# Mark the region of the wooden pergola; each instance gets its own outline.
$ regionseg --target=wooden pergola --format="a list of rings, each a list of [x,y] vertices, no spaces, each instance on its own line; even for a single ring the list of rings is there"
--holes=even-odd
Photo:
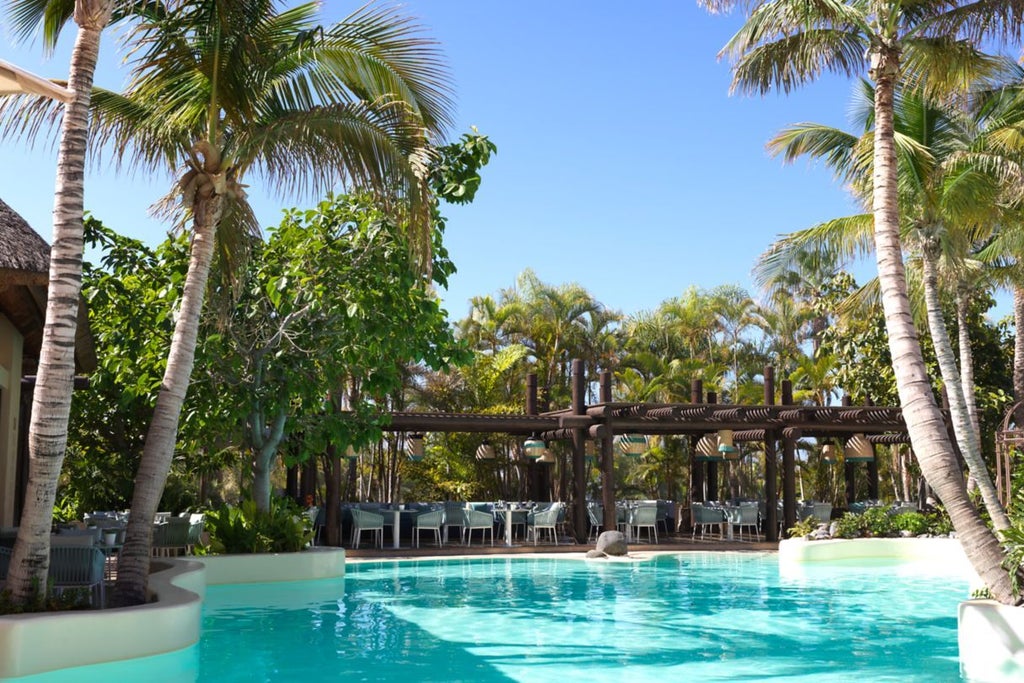
[[[536,436],[547,441],[572,441],[571,464],[574,477],[572,526],[578,540],[587,537],[585,446],[587,439],[600,439],[604,529],[616,529],[613,461],[615,436],[627,434],[690,436],[694,443],[703,436],[731,429],[734,442],[758,442],[764,445],[765,461],[766,534],[769,541],[778,541],[778,454],[781,450],[783,518],[785,529],[796,523],[796,441],[806,437],[845,440],[862,433],[870,445],[910,443],[900,407],[853,406],[846,397],[841,406],[806,406],[793,403],[791,382],[783,380],[778,403],[772,367],[764,368],[764,403],[760,405],[718,404],[715,392],[704,393],[701,380],[692,382],[690,403],[657,404],[612,402],[611,372],[600,374],[600,402],[594,405],[585,404],[586,387],[582,361],[574,360],[572,366],[572,407],[540,414],[537,408],[537,375],[528,375],[525,414],[488,415],[423,412],[393,412],[387,429],[398,432],[437,432],[502,433],[518,436]],[[702,496],[705,482],[710,490],[717,490],[718,462],[699,460],[691,449],[691,496]],[[873,459],[867,463],[870,497],[878,498],[878,465]],[[847,493],[852,497],[853,472],[858,463],[846,463]]]

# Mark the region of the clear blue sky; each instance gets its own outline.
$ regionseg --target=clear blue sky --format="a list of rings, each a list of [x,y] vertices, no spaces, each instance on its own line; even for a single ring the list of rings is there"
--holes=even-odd
[[[444,47],[457,91],[457,120],[451,138],[475,126],[498,145],[498,153],[486,170],[474,205],[448,208],[447,244],[458,271],[443,296],[452,319],[465,316],[471,296],[498,292],[528,266],[548,283],[578,282],[608,307],[629,313],[652,308],[694,284],[703,288],[732,282],[751,289],[752,264],[777,235],[856,210],[828,169],[802,162],[787,167],[766,153],[764,143],[786,124],[809,120],[845,127],[852,83],[831,77],[792,94],[752,98],[729,95],[730,66],[715,56],[739,25],[739,16],[710,16],[691,3],[662,0],[630,4],[578,0],[501,2],[452,0],[408,0],[404,5]],[[87,175],[86,208],[118,231],[155,243],[167,228],[147,218],[147,207],[171,186],[171,178],[126,178],[101,165]],[[27,151],[19,141],[0,141],[0,196],[49,238],[55,152],[45,145]],[[66,78],[68,46],[45,62],[38,46],[16,46],[4,35],[0,56],[47,77]],[[308,206],[313,198],[277,198],[254,184],[249,193],[265,226],[278,222],[282,207]],[[97,84],[117,89],[124,79],[114,35],[106,35]],[[334,21],[360,4],[327,0],[324,16]]]

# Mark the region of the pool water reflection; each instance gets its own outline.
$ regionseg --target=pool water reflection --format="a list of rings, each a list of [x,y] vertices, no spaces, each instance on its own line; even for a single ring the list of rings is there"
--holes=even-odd
[[[967,594],[967,581],[918,564],[875,562],[812,564],[782,575],[774,554],[691,553],[661,556],[651,561],[626,563],[586,562],[555,558],[484,558],[460,560],[383,562],[349,565],[345,580],[212,587],[208,590],[201,644],[185,653],[77,670],[78,677],[36,677],[31,680],[87,680],[83,675],[101,673],[104,680],[195,681],[206,683],[357,680],[370,681],[660,681],[689,679],[701,681],[943,681],[958,680],[956,606]]]

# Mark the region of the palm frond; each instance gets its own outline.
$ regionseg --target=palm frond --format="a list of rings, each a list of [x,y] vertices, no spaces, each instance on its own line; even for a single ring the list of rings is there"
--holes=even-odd
[[[800,231],[786,235],[772,244],[758,260],[753,271],[755,284],[763,288],[786,272],[809,261],[820,260],[834,263],[847,261],[869,254],[873,248],[873,216],[869,214],[860,214],[830,220]]]
[[[740,52],[731,40],[723,52],[740,54],[734,67],[732,90],[747,94],[767,94],[773,87],[787,93],[805,82],[816,79],[825,71],[850,76],[864,70],[864,54],[867,44],[862,35],[834,29],[815,29],[781,37],[776,40],[746,47]]]

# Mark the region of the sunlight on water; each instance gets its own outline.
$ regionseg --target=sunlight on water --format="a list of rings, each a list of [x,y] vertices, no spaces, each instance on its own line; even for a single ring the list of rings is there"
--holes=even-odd
[[[345,580],[213,587],[208,590],[201,644],[185,652],[126,663],[89,667],[21,681],[194,681],[198,683],[348,681],[702,681],[958,681],[956,606],[967,594],[967,582],[930,566],[902,563],[810,564],[782,574],[774,554],[698,554],[667,555],[650,562],[624,563],[584,562],[554,558],[487,558],[433,562],[383,562],[348,566]]]

